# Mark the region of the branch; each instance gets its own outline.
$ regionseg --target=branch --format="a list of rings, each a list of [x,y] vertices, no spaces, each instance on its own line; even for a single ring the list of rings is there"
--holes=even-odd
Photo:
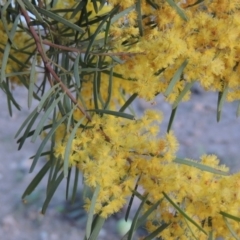
[[[115,53],[113,52],[109,53],[105,53],[89,52],[90,55],[107,56],[132,56],[140,54],[142,55],[146,55],[146,53],[144,52],[119,52]],[[43,40],[42,43],[46,44],[46,45],[68,51],[72,52],[81,53],[86,53],[86,50],[80,50],[79,48],[69,47],[53,43],[47,40]]]
[[[35,41],[37,49],[43,61],[47,76],[48,80],[50,83],[51,85],[51,74],[55,80],[59,83],[61,88],[62,88],[63,92],[67,92],[66,93],[73,103],[75,103],[80,111],[84,114],[89,121],[91,121],[91,116],[86,112],[84,108],[80,106],[76,99],[74,97],[69,89],[63,84],[61,80],[53,69],[50,64],[50,62],[44,51],[44,50],[42,47],[41,42],[44,43],[44,40],[42,41],[36,32],[34,28],[30,23],[31,21],[29,16],[26,10],[24,10],[20,5],[20,11],[22,15],[23,15],[25,19],[29,29]]]

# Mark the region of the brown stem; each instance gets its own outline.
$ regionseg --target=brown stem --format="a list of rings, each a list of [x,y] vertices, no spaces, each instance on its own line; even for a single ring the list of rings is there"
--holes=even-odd
[[[107,56],[133,56],[138,54],[145,55],[147,54],[144,52],[121,52],[113,53],[115,52],[108,53],[104,53],[90,52],[88,53],[92,55]],[[46,44],[46,45],[68,51],[72,52],[81,53],[86,53],[86,51],[84,50],[80,50],[79,48],[69,47],[53,43],[47,40],[43,40],[42,43]]]
[[[56,73],[52,68],[48,59],[43,49],[42,50],[41,40],[35,30],[33,26],[30,25],[31,20],[27,12],[27,11],[20,7],[21,14],[23,15],[25,19],[29,29],[35,41],[37,49],[43,61],[47,76],[49,82],[51,85],[51,74],[55,80],[59,83],[61,88],[62,88],[63,92],[67,92],[66,93],[73,103],[77,104],[77,106],[81,112],[85,115],[88,120],[91,121],[91,117],[86,111],[83,107],[81,107],[77,101],[73,96],[70,90],[63,84],[61,80]],[[43,41],[42,41],[43,43],[45,42]]]

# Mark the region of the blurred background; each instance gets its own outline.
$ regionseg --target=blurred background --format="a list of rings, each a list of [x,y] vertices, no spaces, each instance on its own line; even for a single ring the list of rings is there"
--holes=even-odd
[[[28,174],[31,163],[30,157],[34,155],[39,145],[40,140],[34,143],[27,141],[19,152],[18,147],[14,138],[17,131],[34,106],[29,110],[27,107],[27,91],[21,87],[16,87],[13,94],[22,108],[22,112],[15,109],[11,118],[9,115],[6,98],[3,92],[0,91],[0,162],[0,239],[7,240],[72,240],[83,239],[85,230],[86,216],[83,210],[78,207],[81,200],[81,192],[75,205],[70,205],[65,199],[65,180],[57,190],[44,216],[40,214],[45,195],[45,186],[44,181],[40,184],[31,196],[27,199],[27,203],[23,203],[21,199],[22,194],[32,179],[44,163],[44,158],[39,162],[37,167],[32,174]],[[236,118],[237,103],[225,103],[223,109],[221,120],[217,123],[216,119],[217,97],[217,93],[205,93],[197,84],[192,91],[192,96],[190,101],[185,103],[181,103],[178,109],[173,126],[173,129],[180,143],[180,148],[178,152],[178,157],[183,157],[192,158],[197,160],[204,153],[217,155],[222,163],[230,167],[232,173],[240,170],[240,159],[239,155],[240,145],[240,117]],[[163,97],[159,96],[153,102],[147,102],[140,100],[133,106],[137,115],[141,116],[146,108],[153,108],[163,112],[164,118],[161,129],[160,135],[166,133],[167,125],[171,112],[171,106],[164,101]],[[99,239],[108,240],[121,239],[120,235],[124,232],[125,225],[121,223],[124,216],[124,211],[110,218],[105,225],[104,229],[100,233]],[[135,202],[133,208],[137,208],[139,203]],[[142,231],[139,231],[135,237],[140,236]]]

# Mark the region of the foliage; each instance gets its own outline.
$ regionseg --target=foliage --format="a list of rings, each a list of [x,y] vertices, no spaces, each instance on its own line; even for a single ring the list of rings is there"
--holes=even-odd
[[[219,122],[224,101],[240,101],[239,73],[240,33],[239,0],[218,0],[152,1],[85,0],[79,1],[40,1],[16,0],[13,5],[9,0],[1,6],[0,36],[1,40],[1,74],[0,85],[8,99],[9,112],[12,113],[12,104],[20,110],[12,88],[16,84],[25,86],[28,90],[28,104],[31,108],[32,98],[38,99],[39,104],[25,120],[16,135],[20,150],[27,138],[34,142],[40,134],[42,141],[36,153],[30,170],[33,171],[40,157],[45,156],[47,161],[23,194],[23,198],[32,193],[42,179],[48,174],[46,197],[42,210],[44,214],[55,191],[63,179],[67,177],[67,194],[69,198],[69,182],[74,182],[71,197],[74,202],[78,186],[79,172],[83,175],[86,193],[84,206],[88,213],[88,220],[86,226],[86,239],[96,239],[105,219],[114,213],[119,212],[131,196],[139,198],[141,203],[125,239],[132,239],[133,233],[143,223],[150,234],[143,239],[159,237],[163,239],[214,239],[218,237],[233,239],[240,235],[239,220],[240,222],[239,197],[240,174],[229,175],[227,167],[219,165],[218,157],[211,155],[203,155],[199,161],[180,159],[176,156],[179,143],[170,129],[179,103],[190,98],[190,89],[196,81],[207,91],[218,91],[217,118]],[[129,105],[139,97],[149,101],[159,94],[163,94],[168,102],[172,103],[173,109],[166,134],[159,139],[159,124],[162,118],[161,113],[147,110],[142,118],[136,119]],[[144,191],[138,192],[139,185]]]

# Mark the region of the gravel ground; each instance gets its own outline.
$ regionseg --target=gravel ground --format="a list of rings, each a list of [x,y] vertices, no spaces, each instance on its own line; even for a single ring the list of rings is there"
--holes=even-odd
[[[44,199],[45,186],[43,182],[29,199],[27,204],[23,204],[21,200],[21,195],[44,161],[41,162],[32,174],[27,174],[31,163],[30,156],[34,155],[40,141],[33,143],[27,142],[21,151],[17,151],[16,139],[13,137],[29,112],[27,108],[26,91],[19,87],[13,92],[22,108],[21,112],[14,109],[13,116],[9,117],[6,100],[3,92],[0,91],[1,106],[0,129],[0,220],[0,240],[72,240],[83,239],[84,229],[80,221],[76,223],[72,216],[67,215],[63,213],[66,205],[64,201],[65,184],[62,184],[56,193],[44,217],[39,212]],[[197,87],[195,92],[192,96],[191,101],[181,104],[176,115],[173,129],[180,142],[180,149],[178,153],[178,157],[185,157],[197,159],[204,153],[212,153],[217,154],[223,163],[231,167],[231,171],[235,172],[240,170],[240,160],[239,156],[240,142],[240,118],[236,118],[237,103],[225,103],[221,121],[217,124],[216,119],[216,109],[217,95],[212,93],[206,93]],[[154,108],[163,111],[165,118],[161,128],[162,133],[166,132],[167,124],[171,110],[171,106],[163,101],[163,97],[157,97],[154,106],[141,100],[135,105],[135,107],[139,116],[146,108]],[[116,224],[121,215],[119,215],[109,220],[105,227],[101,232],[99,239],[108,240],[121,239],[116,232]],[[85,223],[85,217],[81,218]]]

